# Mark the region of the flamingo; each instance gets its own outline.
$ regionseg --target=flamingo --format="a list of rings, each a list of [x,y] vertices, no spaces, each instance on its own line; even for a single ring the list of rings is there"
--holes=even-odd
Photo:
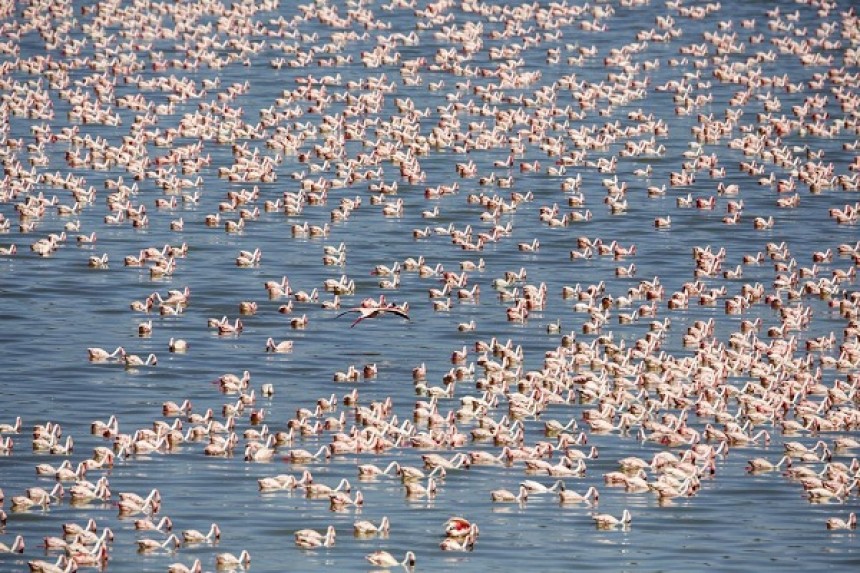
[[[372,564],[378,566],[387,567],[399,565],[406,567],[414,567],[416,562],[416,555],[411,551],[407,551],[403,560],[399,561],[389,552],[383,550],[379,550],[365,556],[365,559]]]
[[[828,500],[832,498],[839,498],[843,497],[855,487],[860,480],[855,479],[847,488],[844,483],[840,483],[837,488],[832,485],[823,485],[818,487],[814,487],[806,491],[807,496],[810,501],[819,501]]]
[[[469,534],[472,530],[473,525],[467,518],[456,516],[448,519],[443,526],[446,536],[451,537],[461,537]]]
[[[447,470],[458,469],[463,466],[468,468],[469,464],[469,456],[461,452],[452,457],[450,460],[443,457],[437,454],[423,454],[422,459],[426,468],[433,469],[440,467]]]
[[[115,435],[118,431],[118,421],[115,415],[111,415],[107,422],[96,420],[91,423],[91,434],[107,436]],[[1,427],[0,431],[2,431]]]
[[[183,540],[187,543],[196,543],[211,542],[219,540],[221,532],[219,527],[216,523],[212,523],[208,532],[205,534],[198,530],[192,529],[182,531]]]
[[[102,348],[96,347],[91,347],[87,349],[90,361],[95,362],[102,362],[119,357],[121,359],[125,357],[125,351],[122,346],[118,346],[112,353]]]
[[[288,452],[288,456],[284,460],[293,463],[307,463],[315,460],[319,460],[320,458],[327,459],[331,457],[331,448],[327,445],[323,445],[316,453],[312,454],[306,450],[302,449],[293,449]]]
[[[243,390],[247,387],[251,377],[251,373],[246,369],[240,377],[232,373],[226,373],[219,377],[216,381],[219,385],[222,391],[228,392],[229,391],[234,392]]]
[[[629,511],[630,510],[624,509],[621,518],[617,518],[610,514],[596,514],[592,515],[592,518],[595,522],[598,528],[611,528],[620,525],[627,527],[633,520]]]
[[[34,451],[40,451],[49,450],[57,441],[60,435],[61,430],[59,425],[53,425],[49,422],[45,427],[39,427],[38,430],[34,428],[32,447]]]
[[[244,461],[252,461],[261,462],[270,461],[274,455],[273,443],[274,445],[274,435],[269,435],[265,444],[253,443],[249,443],[246,447],[244,453]]]
[[[67,436],[65,443],[63,444],[56,442],[50,445],[50,452],[55,455],[66,455],[72,452],[74,446],[74,442],[71,436]]]
[[[66,549],[66,554],[80,566],[103,566],[108,558],[108,548],[101,538],[92,548],[78,543],[71,543]]]
[[[554,419],[547,420],[544,425],[545,434],[549,436],[556,435],[571,429],[578,429],[577,421],[573,418],[566,424]]]
[[[64,482],[75,481],[83,478],[87,470],[86,464],[84,462],[80,462],[74,470],[69,466],[60,466],[54,473],[54,477],[59,481]]]
[[[97,531],[98,526],[96,521],[90,517],[86,525],[82,525],[75,523],[65,523],[63,526],[63,531],[64,535],[72,536],[88,531],[93,532]]]
[[[671,225],[671,216],[664,217],[658,217],[654,219],[654,224],[656,228],[669,228]]]
[[[586,470],[586,466],[582,459],[577,459],[575,466],[570,458],[565,457],[557,465],[548,465],[546,468],[547,473],[551,476],[556,477],[560,476],[577,477],[584,475]]]
[[[73,502],[86,502],[101,499],[105,500],[110,498],[111,494],[106,477],[103,476],[94,486],[90,483],[82,480],[70,488],[70,497]],[[113,456],[112,451],[109,455]]]
[[[44,560],[32,560],[27,562],[31,573],[72,573],[78,570],[78,565],[74,559],[70,559],[65,555],[60,555],[55,563],[48,562]]]
[[[471,551],[477,538],[478,531],[478,527],[476,524],[472,524],[464,537],[446,537],[440,544],[440,549],[444,551]]]
[[[294,532],[295,545],[304,548],[329,547],[334,545],[336,537],[336,532],[333,525],[329,525],[325,535],[319,533],[318,531],[310,529],[304,529]]]
[[[4,543],[0,542],[0,553],[23,553],[25,549],[25,542],[23,536],[17,535],[14,540],[11,546]]]
[[[422,480],[421,479],[438,476],[445,477],[447,471],[442,467],[435,467],[429,474],[425,474],[421,469],[411,466],[399,466],[397,472],[400,476],[402,482]]]
[[[585,494],[580,494],[572,490],[562,490],[558,491],[560,503],[567,503],[580,502],[592,500],[596,504],[599,498],[599,493],[595,487],[591,486]]]
[[[847,529],[851,530],[856,529],[857,523],[857,516],[855,512],[850,512],[847,520],[835,517],[828,518],[826,525],[827,529],[835,530],[842,529]]]
[[[282,474],[275,476],[262,478],[258,479],[258,487],[261,492],[269,492],[281,490],[292,489],[299,486],[299,481],[295,477],[295,476],[287,474]]]
[[[363,494],[359,491],[357,491],[353,499],[348,493],[342,492],[334,492],[329,495],[330,505],[330,509],[335,510],[341,509],[347,506],[352,505],[356,507],[359,507],[363,505]]]
[[[349,313],[356,312],[361,315],[349,326],[352,328],[364,319],[371,318],[377,318],[385,314],[390,313],[401,317],[407,320],[410,320],[408,313],[402,306],[392,304],[387,306],[363,307],[355,307],[344,311],[335,316],[338,318]]]
[[[504,465],[507,461],[506,454],[504,453],[495,456],[487,452],[479,450],[469,452],[469,460],[471,465]]]
[[[162,413],[166,416],[174,416],[182,414],[190,414],[192,407],[192,403],[186,399],[181,404],[171,401],[167,401],[162,404]]]
[[[89,257],[88,262],[88,266],[92,268],[107,268],[109,258],[107,253],[105,253],[100,256],[93,255]]]
[[[794,441],[789,441],[784,443],[784,451],[787,456],[797,456],[811,452],[815,452],[820,448],[826,448],[826,443],[820,440],[811,448],[800,442]]]
[[[282,353],[291,352],[293,348],[293,341],[287,340],[276,342],[273,338],[269,337],[266,342],[266,352]]]
[[[417,481],[409,481],[404,483],[407,498],[408,497],[414,498],[417,497],[434,497],[436,493],[436,483],[434,478],[429,477],[426,487]]]
[[[557,480],[552,486],[547,486],[533,480],[525,480],[520,484],[527,489],[530,494],[550,493],[554,493],[557,491],[565,489],[565,485],[561,480]]]
[[[749,472],[762,471],[775,471],[780,469],[784,463],[787,467],[791,467],[792,463],[790,455],[785,454],[779,462],[775,464],[764,458],[756,458],[749,460],[747,469]]]
[[[43,540],[43,544],[46,550],[47,551],[56,549],[60,549],[64,550],[68,547],[70,543],[66,539],[62,537],[50,536],[46,536]],[[72,543],[76,542],[78,540],[74,540]]]
[[[0,424],[0,434],[7,433],[19,433],[22,425],[22,418],[18,415],[14,424]]]
[[[136,530],[147,531],[171,531],[173,526],[172,520],[168,517],[164,515],[157,524],[149,518],[138,519],[134,521],[134,527]]]
[[[838,450],[852,449],[856,448],[860,448],[860,441],[849,436],[842,437],[838,437],[834,439],[834,448]]]
[[[305,489],[307,497],[313,497],[328,496],[336,492],[344,491],[348,493],[351,489],[351,485],[347,479],[343,477],[335,489],[325,484],[317,483],[305,484]]]
[[[240,567],[247,568],[250,562],[250,553],[246,550],[242,550],[238,557],[231,553],[220,553],[216,555],[216,567],[222,569]]]
[[[175,535],[171,534],[167,539],[163,541],[152,539],[141,539],[137,540],[138,548],[138,552],[152,552],[161,549],[177,549],[181,544],[180,540]]]
[[[40,487],[31,487],[26,490],[26,496],[35,501],[46,498],[62,499],[65,493],[65,491],[61,483],[57,483],[50,492]]]
[[[300,317],[295,317],[290,320],[290,324],[291,328],[298,329],[303,329],[307,327],[309,320],[306,314],[304,314]]]
[[[160,503],[161,497],[157,489],[153,489],[147,497],[143,498],[136,494],[127,492],[120,492],[118,504],[120,515],[126,515],[139,512],[145,512],[149,510],[156,514]]]
[[[171,564],[168,568],[168,573],[202,573],[202,565],[200,559],[196,559],[190,567],[182,563],[175,563]]]
[[[520,484],[518,494],[515,494],[505,489],[492,490],[491,495],[491,499],[495,502],[518,502],[522,503],[528,500],[528,490],[524,484]]]
[[[131,369],[143,366],[153,366],[157,364],[157,359],[156,354],[150,353],[145,360],[138,355],[134,354],[127,354],[123,356],[126,369]]]
[[[387,535],[390,528],[389,518],[387,516],[383,516],[379,524],[377,525],[367,520],[359,520],[354,523],[354,534],[357,536],[364,536],[376,534],[380,534]]]
[[[232,325],[229,321],[224,321],[217,324],[217,328],[220,335],[231,334],[238,334],[242,332],[244,328],[243,322],[237,317]]]

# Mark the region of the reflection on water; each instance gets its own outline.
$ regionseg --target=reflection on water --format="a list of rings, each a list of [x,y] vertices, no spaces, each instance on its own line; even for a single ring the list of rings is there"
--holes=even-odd
[[[834,165],[830,176],[851,178],[857,137],[851,97],[856,97],[857,22],[834,9],[823,15],[808,5],[774,8],[738,2],[693,7],[623,3],[588,5],[568,18],[538,14],[529,4],[480,17],[472,3],[442,7],[324,2],[298,9],[289,3],[183,3],[200,11],[168,17],[181,4],[148,6],[158,35],[134,23],[143,5],[70,3],[54,5],[57,47],[27,24],[34,14],[49,14],[36,3],[4,13],[4,168],[0,247],[18,246],[16,255],[0,255],[1,423],[25,420],[11,451],[0,451],[0,480],[8,518],[0,542],[26,537],[24,554],[0,555],[3,570],[24,570],[29,559],[55,560],[60,552],[39,547],[39,539],[62,534],[62,524],[94,519],[112,532],[110,571],[164,571],[174,561],[214,570],[216,553],[250,551],[252,570],[373,570],[363,556],[379,549],[417,555],[417,569],[658,570],[856,570],[855,532],[825,530],[826,519],[857,511],[857,489],[810,504],[799,481],[776,471],[747,474],[744,466],[756,456],[777,462],[787,440],[829,445],[792,464],[820,473],[828,461],[852,466],[857,450],[833,448],[835,437],[856,437],[857,367],[833,368],[856,357],[856,279],[846,275],[833,296],[816,292],[857,264],[836,246],[857,241],[856,224],[837,224],[828,210],[849,210],[857,195],[836,187],[813,190],[798,170],[806,164]],[[156,430],[152,421],[182,419],[182,428],[154,452],[139,452],[81,477],[110,480],[110,500],[50,500],[25,510],[13,509],[12,498],[37,485],[50,490],[55,478],[33,475],[37,463],[78,465],[111,440],[90,432],[90,424],[115,414],[122,434]],[[629,492],[604,482],[625,457],[689,452],[691,444],[639,440],[660,430],[644,420],[687,432],[740,431],[685,497]],[[505,433],[463,406],[480,403],[494,422],[520,411],[523,434],[508,445],[559,444],[544,422],[576,420],[587,436],[584,475],[553,475],[504,458]],[[146,494],[156,488],[175,532],[220,524],[221,539],[148,554],[137,553],[136,539],[167,536],[134,529],[151,508],[118,516],[119,492]],[[435,496],[407,497],[399,476],[358,477],[358,464],[422,466],[421,454],[461,452],[503,458],[437,475]],[[261,493],[258,478],[303,475],[333,487],[345,477],[365,502],[331,510],[328,498],[307,497],[302,486]],[[290,450],[317,451],[341,433],[374,426],[374,435],[399,444],[290,464]],[[597,487],[600,502],[560,503],[555,493],[532,493],[524,503],[492,503],[491,490],[516,491],[525,478],[579,492]],[[369,298],[409,304],[409,319],[338,317],[325,281],[343,286],[340,312]],[[481,526],[473,552],[442,553],[443,523],[456,514]],[[66,456],[29,448],[32,427],[57,423],[75,446]],[[260,444],[276,449],[270,461],[245,462],[245,431],[264,427],[293,441]],[[96,197],[66,212],[50,204],[42,216],[18,217],[39,195],[73,207],[73,176]],[[120,361],[88,362],[87,347],[117,348],[158,363],[128,368]],[[757,155],[732,143],[756,134],[777,137],[782,117],[805,120]],[[836,430],[783,436],[774,412],[788,421],[843,420]],[[411,448],[410,426],[417,388],[438,396],[415,426],[432,440]],[[720,81],[713,71],[723,60],[770,81],[757,87]],[[295,530],[338,531],[333,547],[301,550],[292,544]],[[123,264],[146,248],[165,253],[178,250],[167,272]],[[82,121],[77,94],[122,122],[117,126]],[[136,312],[129,305],[189,288],[189,301]],[[234,181],[218,171],[244,164],[275,175],[252,182]],[[387,536],[351,536],[358,518],[378,523],[385,515],[392,525]],[[615,395],[622,393],[606,432],[585,423]],[[546,295],[522,320],[508,320],[507,309],[534,292]],[[592,515],[627,510],[630,526],[599,530]],[[695,132],[742,110],[738,120],[697,147]],[[691,251],[726,252],[720,267],[697,272]],[[315,14],[294,25],[292,19],[330,5],[349,22],[333,27]],[[839,43],[812,48],[808,62],[784,46],[816,37]],[[292,289],[319,295],[307,302],[263,287],[286,276]],[[405,134],[427,147],[395,158],[386,149]],[[223,376],[248,370],[250,387],[221,394]],[[67,237],[45,258],[28,246],[67,229]],[[450,37],[477,23],[483,27],[471,51]],[[126,168],[118,149],[123,140],[146,160]],[[728,313],[726,302],[762,288],[749,307]],[[322,94],[308,93],[306,77],[333,76]],[[648,158],[629,153],[652,139],[666,151]],[[483,250],[467,251],[454,244],[458,231],[475,243],[483,232]],[[193,114],[218,124],[214,130],[185,131]],[[501,34],[513,11],[527,19],[511,38]],[[682,186],[669,183],[688,161],[696,179]],[[672,297],[685,283],[699,280],[699,289],[684,302]],[[796,328],[769,338],[792,312],[802,313]],[[264,137],[251,136],[238,120],[267,123]],[[182,416],[164,416],[163,403],[193,404]],[[268,338],[294,343],[289,352],[266,352]],[[197,55],[216,58],[186,70],[173,64]],[[371,274],[378,264],[405,266],[396,276]],[[52,102],[43,120],[29,88]],[[339,402],[330,411],[316,411],[317,399],[333,395]],[[237,446],[205,456],[233,431]],[[418,160],[425,179],[409,181],[408,161]],[[328,227],[328,236],[304,236],[303,224]],[[134,226],[126,217],[142,205],[148,222]],[[370,12],[391,29],[375,30],[362,24]],[[795,341],[793,367],[776,340]],[[540,459],[563,473],[562,451]],[[68,71],[34,70],[48,56]],[[740,361],[754,359],[745,367],[720,372],[721,361]],[[474,350],[493,340],[510,346],[495,353]],[[29,190],[17,188],[31,168],[39,178]],[[107,254],[107,268],[89,268],[89,257]],[[774,217],[773,229],[755,229],[754,218]],[[540,414],[526,397],[544,388]],[[759,184],[772,170],[786,188]],[[221,317],[242,330],[206,328]],[[424,364],[427,378],[416,387],[412,369]],[[335,383],[335,373],[353,367],[356,377]],[[463,432],[459,447],[432,447]],[[186,352],[169,352],[171,339],[187,341]],[[663,126],[635,133],[649,116]],[[585,136],[603,137],[606,145],[582,145]],[[761,174],[744,173],[741,163],[765,167]],[[825,138],[814,133],[821,125],[839,127]],[[656,230],[654,219],[669,216],[672,226]],[[491,425],[485,439],[472,439],[481,424]],[[284,205],[304,190],[300,210]],[[237,265],[242,250],[262,258]],[[644,469],[652,486],[660,474],[656,466]],[[796,163],[777,165],[786,148]],[[776,207],[797,193],[798,206]],[[749,439],[765,428],[772,441]],[[422,113],[400,122],[410,105]],[[535,73],[523,89],[512,82]],[[796,90],[778,84],[785,73]]]

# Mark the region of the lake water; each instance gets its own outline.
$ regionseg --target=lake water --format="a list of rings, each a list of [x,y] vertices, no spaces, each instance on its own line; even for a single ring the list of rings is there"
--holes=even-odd
[[[428,386],[441,386],[454,350],[468,347],[467,365],[480,359],[474,343],[494,339],[522,346],[522,373],[543,368],[545,353],[557,349],[564,333],[590,345],[601,335],[629,348],[647,335],[651,320],[672,320],[657,355],[704,360],[705,351],[684,345],[683,336],[695,321],[714,321],[713,339],[725,345],[743,320],[761,319],[760,340],[783,321],[763,298],[738,315],[725,313],[725,301],[755,282],[776,293],[774,260],[743,266],[743,278],[700,277],[708,289],[726,287],[715,304],[669,309],[668,298],[694,277],[693,248],[725,248],[724,271],[773,243],[785,243],[798,268],[813,266],[812,254],[860,239],[856,224],[837,224],[828,211],[856,203],[858,195],[837,186],[815,194],[801,182],[797,208],[776,208],[777,191],[738,169],[740,162],[754,160],[787,181],[791,170],[729,147],[729,140],[760,129],[766,104],[787,117],[810,96],[825,95],[823,125],[854,119],[839,104],[834,89],[857,97],[857,21],[843,16],[851,3],[839,2],[824,16],[806,4],[725,1],[695,19],[664,3],[597,3],[553,29],[533,29],[541,18],[525,16],[522,37],[498,38],[511,10],[483,17],[471,2],[436,8],[442,18],[434,23],[424,1],[414,8],[374,3],[317,2],[353,19],[342,30],[313,15],[311,5],[235,3],[230,29],[227,3],[100,3],[100,13],[113,18],[101,29],[93,4],[76,1],[11,7],[4,16],[4,116],[7,122],[3,155],[8,174],[13,167],[82,177],[96,198],[72,216],[49,206],[30,231],[20,228],[17,207],[25,193],[0,203],[11,228],[0,234],[0,247],[17,244],[18,254],[0,257],[0,423],[24,419],[12,451],[0,458],[0,481],[8,517],[0,542],[24,535],[24,554],[0,554],[0,571],[26,571],[28,559],[56,559],[39,544],[44,537],[62,535],[62,523],[95,520],[115,533],[107,569],[113,572],[165,571],[175,561],[215,570],[216,553],[249,550],[252,571],[372,571],[364,556],[378,549],[418,555],[416,570],[651,571],[855,571],[860,563],[856,531],[828,531],[824,522],[859,510],[857,489],[823,503],[809,503],[800,484],[776,472],[748,474],[747,461],[758,456],[777,462],[788,439],[807,445],[860,435],[856,427],[782,436],[779,423],[758,424],[773,440],[731,447],[694,495],[663,502],[651,492],[633,493],[603,484],[622,458],[688,450],[638,440],[638,424],[626,432],[586,432],[599,453],[581,477],[563,478],[568,490],[599,489],[599,504],[559,504],[556,494],[532,494],[524,504],[492,503],[489,492],[531,479],[550,485],[556,478],[526,472],[522,462],[449,471],[432,499],[408,499],[398,477],[358,480],[358,463],[420,465],[428,449],[407,447],[343,455],[301,466],[283,460],[294,447],[314,451],[333,439],[333,429],[278,447],[271,462],[244,462],[242,432],[251,427],[250,411],[263,409],[269,430],[283,432],[300,407],[313,409],[319,397],[339,396],[338,407],[320,418],[346,412],[347,430],[357,422],[341,397],[357,387],[360,407],[390,397],[397,420],[411,419],[417,396],[412,369],[426,364]],[[381,160],[382,178],[329,189],[325,205],[306,205],[299,216],[262,210],[265,203],[299,191],[301,170],[307,180],[340,178],[335,165],[313,154],[326,138],[310,133],[295,153],[282,154],[270,182],[227,181],[217,170],[235,164],[232,144],[274,159],[276,151],[265,146],[275,127],[259,138],[178,137],[166,146],[144,145],[150,160],[199,141],[209,164],[180,178],[202,182],[183,191],[200,195],[196,203],[165,193],[153,176],[140,179],[131,205],[146,205],[148,227],[106,223],[108,181],[134,182],[133,174],[120,165],[70,165],[66,153],[92,153],[67,141],[48,141],[37,153],[34,126],[70,127],[115,146],[141,135],[131,127],[138,112],[117,106],[117,99],[142,93],[148,103],[169,104],[168,88],[145,87],[125,79],[189,78],[198,92],[209,80],[221,83],[175,105],[145,129],[165,132],[208,104],[242,109],[242,118],[253,126],[267,108],[301,111],[277,125],[298,134],[294,121],[322,127],[324,115],[343,114],[352,98],[368,94],[367,79],[381,77],[395,87],[367,117],[384,123],[398,114],[396,99],[411,98],[417,110],[428,110],[417,131],[428,138],[454,102],[482,104],[478,87],[499,86],[500,77],[457,75],[433,64],[440,50],[465,51],[442,32],[482,23],[482,47],[459,65],[492,70],[511,60],[517,73],[540,72],[533,84],[505,89],[495,106],[534,117],[538,108],[516,99],[567,80],[610,85],[623,70],[603,61],[648,30],[681,32],[663,41],[643,42],[629,57],[643,97],[609,106],[606,96],[581,116],[574,89],[557,87],[554,104],[572,112],[546,131],[575,152],[574,128],[635,125],[629,114],[638,110],[666,123],[668,135],[655,137],[666,152],[651,158],[622,156],[625,135],[605,149],[587,150],[588,162],[618,157],[615,173],[604,173],[586,161],[553,175],[556,160],[530,139],[527,120],[502,135],[522,135],[523,147],[510,168],[495,166],[509,155],[509,143],[465,154],[450,144],[417,156],[427,180],[411,184],[391,160]],[[34,475],[36,463],[80,462],[111,440],[90,434],[90,422],[116,415],[122,434],[153,426],[165,401],[191,400],[195,414],[235,403],[237,395],[219,393],[218,377],[249,370],[257,402],[235,418],[239,443],[230,457],[204,456],[205,440],[182,443],[170,451],[133,455],[86,476],[93,481],[107,475],[114,496],[104,503],[70,504],[68,495],[46,509],[11,510],[10,500],[31,486],[52,487],[55,478]],[[118,517],[117,492],[147,493],[157,487],[164,501],[157,516],[170,516],[177,531],[221,526],[221,541],[143,555],[135,540],[163,535],[135,531],[132,518]],[[105,72],[114,89],[102,105],[121,117],[120,126],[85,123],[70,116],[71,104],[44,74],[28,73],[23,65],[47,55],[68,65],[68,89],[97,97],[92,84],[107,49],[108,58],[140,62],[143,69]],[[564,286],[605,284],[604,296],[620,297],[655,276],[665,288],[654,318],[618,321],[647,301],[611,310],[600,332],[583,331],[590,317],[561,295]],[[414,257],[459,273],[461,261],[484,262],[463,288],[480,287],[477,299],[452,298],[450,311],[435,311],[427,289],[441,288],[441,276],[403,271],[397,289],[381,289],[372,269]],[[716,79],[712,34],[734,34],[743,52],[725,55],[728,62],[746,62],[762,51],[777,56],[748,63],[767,77],[786,75],[803,90],[758,86],[744,106],[729,102],[743,87]],[[700,169],[689,185],[669,186],[670,172],[680,172],[701,114],[723,118],[727,108],[744,111],[731,134],[703,147],[701,156],[716,155],[726,174],[719,179]],[[851,176],[858,134],[849,125],[827,138],[794,130],[780,140],[801,162],[833,163],[833,175]],[[366,500],[362,508],[331,512],[327,500],[308,499],[302,489],[260,494],[257,479],[306,469],[325,485],[347,478]],[[806,342],[835,333],[834,347],[811,355],[838,358],[849,322],[822,297],[807,294],[792,302],[782,290],[783,302],[811,310],[809,325],[795,333],[798,358],[807,356]],[[321,308],[324,280],[352,278],[355,292],[341,296],[342,311],[369,297],[409,304],[410,322],[391,315],[349,326],[356,317]],[[529,285],[546,285],[546,303],[521,322],[509,321],[493,281],[524,268]],[[153,64],[191,57],[192,36],[150,35],[139,14],[147,13],[166,30],[210,26],[198,35],[216,40],[198,50],[226,60],[221,70],[202,63],[191,71]],[[126,267],[122,259],[145,248],[184,244],[189,250],[170,276],[152,279],[148,267]],[[544,421],[579,419],[598,402],[548,404],[540,415],[523,418],[525,446],[544,439]],[[224,211],[216,227],[203,223],[229,195],[258,186],[259,196],[242,207],[262,211],[238,233],[225,233],[224,219],[238,221],[238,212]],[[340,74],[340,83],[325,87],[332,100],[320,113],[311,101],[277,102],[303,78]],[[481,532],[471,552],[442,552],[444,521],[457,514],[478,524]],[[64,457],[30,450],[31,428],[51,421],[74,440],[74,451]],[[130,302],[185,287],[192,293],[183,312],[174,316],[131,311]],[[804,62],[775,45],[780,38],[809,39],[833,24],[832,45],[813,50],[833,62]],[[464,251],[436,226],[487,232],[496,222],[512,232],[478,251]],[[157,365],[126,370],[120,362],[88,362],[87,347],[118,347],[142,357],[157,355]],[[571,260],[579,236],[636,247],[635,255]],[[291,315],[278,312],[290,297],[269,298],[263,283],[285,276],[294,290],[320,290],[319,302],[295,302]],[[509,202],[511,190],[534,197],[487,224],[482,205],[466,201],[470,194],[498,195]],[[38,87],[52,102],[52,119],[28,118],[12,112],[15,97]],[[384,35],[414,33],[418,42],[389,48],[392,61],[371,69],[360,61]],[[438,402],[443,416],[474,395],[485,371],[480,367]],[[338,538],[332,547],[306,550],[294,546],[293,532],[306,527],[322,531],[334,524]],[[678,115],[672,93],[657,88],[687,75],[690,93],[712,98]],[[239,334],[220,335],[206,324],[209,318],[238,319],[241,300],[258,303]],[[563,213],[590,210],[592,219],[555,228],[541,222],[540,209],[557,203]],[[78,220],[81,225],[48,257],[37,256],[28,246]],[[363,139],[346,141],[342,161],[369,153],[384,130],[368,125]],[[392,525],[387,537],[354,538],[351,527],[358,518],[377,522],[387,515]],[[402,215],[385,216],[368,186],[399,183],[386,202],[403,199]],[[591,514],[626,510],[633,515],[629,528],[596,529]],[[496,119],[460,110],[458,132],[488,133]],[[625,213],[610,212],[604,179],[627,183]],[[858,368],[823,368],[820,382],[830,390],[858,377]],[[68,53],[51,48],[29,22],[42,13]],[[378,376],[347,383],[332,382],[335,372],[376,364]],[[28,192],[74,204],[70,191],[43,179]],[[817,278],[856,266],[850,255],[818,262]],[[502,452],[492,441],[470,441],[437,453]],[[569,208],[563,180],[581,175],[582,208]],[[310,52],[346,30],[357,32],[340,53]],[[332,225],[327,237],[294,237],[293,224]],[[358,195],[362,202],[345,221],[331,222],[331,209]],[[344,265],[323,266],[323,247],[345,244]],[[715,197],[714,209],[680,208],[675,199]],[[723,224],[729,201],[744,201],[739,225]],[[728,377],[724,384],[739,389],[760,379],[748,371]],[[246,268],[235,265],[240,250],[263,252],[259,263]],[[491,173],[514,178],[511,189],[478,183]],[[425,189],[458,183],[459,189],[438,199],[425,199]],[[275,58],[293,58],[310,53],[309,65],[272,67]],[[692,410],[687,425],[699,432],[715,420]],[[417,58],[420,84],[401,72],[401,62]],[[269,338],[295,344],[289,353],[266,353]],[[362,9],[391,29],[364,31]],[[509,409],[504,394],[487,415],[498,421]],[[455,162],[476,164],[477,177],[459,177]],[[857,451],[835,449],[832,460],[850,465]],[[857,280],[848,280],[833,298],[857,294]],[[187,353],[169,352],[170,338],[187,340]],[[289,37],[264,37],[261,30],[277,30],[279,16]],[[353,58],[332,68],[316,63],[338,55]],[[753,219],[773,216],[773,229],[755,229]],[[718,194],[718,184],[739,185],[736,197]],[[89,268],[89,257],[105,255],[108,268]],[[228,98],[228,86],[247,81],[247,91]],[[701,44],[708,56],[685,55],[683,48]],[[682,413],[674,404],[660,407],[652,416]],[[478,426],[475,417],[456,424],[464,434]],[[292,329],[289,320],[306,314],[307,328]],[[831,410],[856,411],[857,396]],[[155,200],[178,198],[176,208],[158,208]],[[634,276],[618,276],[615,268],[633,263]],[[647,187],[663,185],[666,194],[649,198]],[[137,326],[150,319],[153,332],[141,337]],[[655,218],[668,216],[671,227],[655,229]],[[430,226],[430,236],[416,240],[412,231]],[[513,46],[512,54],[491,58],[491,51]],[[670,15],[675,22],[661,30],[657,21]],[[730,398],[728,412],[740,411],[737,398]],[[519,166],[539,160],[536,173]],[[613,12],[595,19],[595,6]],[[626,376],[636,395],[637,374]],[[76,241],[95,231],[95,243]],[[438,205],[437,219],[421,217]],[[582,29],[594,20],[604,31]],[[536,238],[538,250],[520,250]],[[241,21],[257,32],[241,34]],[[820,472],[825,461],[806,464]],[[475,330],[457,328],[474,320]]]

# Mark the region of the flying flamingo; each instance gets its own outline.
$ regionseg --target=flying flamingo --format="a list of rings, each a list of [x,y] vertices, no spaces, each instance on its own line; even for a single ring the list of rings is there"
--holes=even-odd
[[[391,304],[387,306],[365,307],[354,307],[338,314],[337,318],[352,312],[357,312],[361,314],[350,326],[351,328],[366,318],[377,318],[388,312],[409,320],[408,312],[401,306]]]

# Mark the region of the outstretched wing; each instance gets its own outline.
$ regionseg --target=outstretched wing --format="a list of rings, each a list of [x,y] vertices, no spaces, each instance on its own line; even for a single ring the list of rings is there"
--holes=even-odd
[[[374,308],[356,307],[343,311],[336,316],[339,317],[352,312],[357,312],[361,314],[350,326],[351,328],[366,318],[375,318],[385,313],[392,313],[408,320],[410,320],[407,312],[403,308],[397,307],[384,307]]]
[[[337,314],[335,318],[339,318],[343,316],[352,312],[361,312],[361,308],[350,308]]]
[[[391,313],[406,319],[411,320],[406,311],[403,310],[399,308],[388,308],[384,309],[384,311],[385,312]]]
[[[347,314],[354,312],[360,313],[360,316],[349,326],[352,328],[359,322],[365,318],[369,316],[369,314],[365,308],[361,307],[354,307],[341,312],[335,317],[338,318]]]

